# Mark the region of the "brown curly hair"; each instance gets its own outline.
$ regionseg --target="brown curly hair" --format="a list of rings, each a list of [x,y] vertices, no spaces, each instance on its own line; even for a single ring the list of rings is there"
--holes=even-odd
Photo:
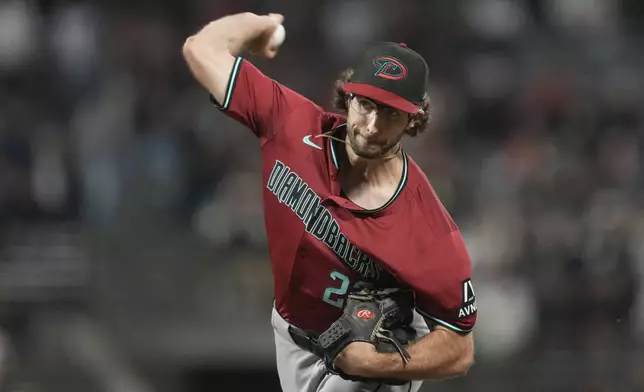
[[[427,129],[431,118],[429,98],[421,105],[422,111],[411,115],[409,124],[405,131],[406,134],[413,137],[421,133]],[[351,67],[342,72],[335,82],[335,94],[332,103],[335,108],[346,114],[348,111],[348,104],[349,94],[343,88],[344,83],[348,82],[353,74],[354,71]]]

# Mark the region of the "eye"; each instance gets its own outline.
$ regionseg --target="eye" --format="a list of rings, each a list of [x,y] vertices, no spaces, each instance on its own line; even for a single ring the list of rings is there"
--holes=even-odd
[[[372,102],[368,100],[364,99],[358,99],[359,104],[365,109],[369,111],[372,111],[376,109],[376,105]]]
[[[384,114],[388,117],[393,119],[397,118],[401,115],[400,111],[397,110],[392,108],[386,108],[384,112]]]

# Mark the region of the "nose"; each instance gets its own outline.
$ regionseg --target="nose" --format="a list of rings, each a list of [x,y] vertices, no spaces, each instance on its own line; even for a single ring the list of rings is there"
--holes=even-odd
[[[375,115],[370,118],[369,119],[366,127],[365,128],[365,136],[367,137],[371,137],[375,136],[378,132],[377,122],[378,122]]]
[[[365,136],[372,137],[378,134],[379,130],[383,129],[386,125],[386,116],[384,116],[379,113],[373,113],[369,118],[366,128],[366,132]]]

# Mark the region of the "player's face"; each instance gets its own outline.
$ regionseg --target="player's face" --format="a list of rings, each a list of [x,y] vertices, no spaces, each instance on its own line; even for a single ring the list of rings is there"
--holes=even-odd
[[[354,96],[349,99],[349,109],[347,119],[347,130],[348,142],[353,151],[360,157],[368,159],[375,159],[384,156],[399,143],[409,122],[409,114],[394,108],[382,105],[364,97]]]

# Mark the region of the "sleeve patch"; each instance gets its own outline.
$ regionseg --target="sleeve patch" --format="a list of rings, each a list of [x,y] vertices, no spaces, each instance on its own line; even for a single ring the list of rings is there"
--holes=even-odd
[[[471,281],[468,277],[463,283],[463,287],[462,291],[463,295],[462,304],[458,309],[457,315],[457,319],[461,319],[472,316],[477,313],[477,308],[475,295],[473,286]]]

